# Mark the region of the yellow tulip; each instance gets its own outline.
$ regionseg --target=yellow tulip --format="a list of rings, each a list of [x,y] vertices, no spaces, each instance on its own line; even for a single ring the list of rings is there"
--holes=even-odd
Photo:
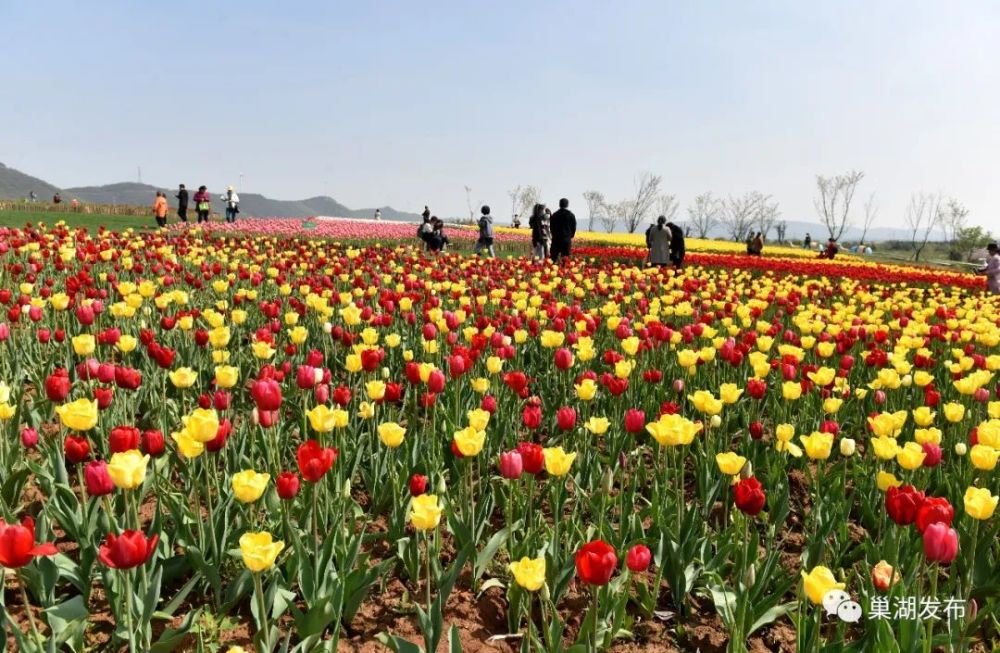
[[[902,481],[898,479],[891,473],[883,471],[879,471],[877,475],[877,486],[881,491],[885,492],[891,487],[899,487],[902,485]]]
[[[284,548],[284,541],[273,541],[272,535],[268,532],[247,532],[240,537],[239,544],[244,564],[251,572],[259,573],[267,570],[274,566],[277,557]]]
[[[478,455],[484,446],[485,440],[485,431],[469,426],[454,433],[454,441],[458,449],[464,456],[469,457]]]
[[[373,380],[366,383],[366,390],[368,398],[373,401],[378,401],[384,398],[386,389],[386,385],[384,382],[377,380]]]
[[[410,520],[416,529],[424,531],[430,530],[436,528],[440,521],[442,515],[443,509],[440,505],[437,496],[433,494],[423,494],[412,499],[410,511]]]
[[[844,590],[846,587],[846,583],[838,582],[830,569],[823,566],[816,566],[808,574],[804,570],[800,572],[803,582],[803,590],[811,602],[816,605],[820,605],[825,595],[832,590]]]
[[[134,449],[113,454],[107,466],[108,473],[116,487],[123,489],[134,489],[142,485],[145,479],[147,466],[150,459],[150,455],[144,455],[138,450]]]
[[[723,405],[722,401],[715,398],[711,392],[704,390],[698,390],[692,395],[688,395],[688,398],[698,411],[710,416],[717,415],[721,413]]]
[[[827,459],[831,455],[833,440],[833,434],[818,432],[811,433],[808,437],[804,435],[799,438],[802,443],[808,457],[812,459]]]
[[[336,425],[336,411],[325,405],[321,404],[307,411],[306,414],[313,429],[320,433],[324,433],[332,431]]]
[[[55,408],[56,413],[58,414],[64,427],[76,431],[88,431],[94,428],[98,420],[98,406],[96,401],[92,401],[84,398],[80,398],[72,402],[60,405]]]
[[[244,503],[250,503],[259,499],[263,495],[271,476],[267,473],[258,473],[252,469],[248,469],[234,474],[232,478],[232,487],[235,495],[238,500]]]
[[[720,385],[719,390],[720,400],[725,404],[733,404],[737,402],[745,391],[733,383],[724,383]]]
[[[190,388],[197,380],[198,376],[195,371],[188,367],[182,367],[172,371],[168,375],[172,384],[176,387],[181,389]]]
[[[1000,499],[1000,497],[992,495],[989,489],[983,488],[968,487],[964,496],[964,509],[967,514],[977,520],[985,520],[990,518],[994,513]]]
[[[545,584],[546,570],[546,565],[544,556],[534,559],[526,557],[522,557],[519,561],[511,562],[508,567],[513,575],[515,580],[520,587],[532,592],[539,590]]]
[[[963,420],[965,413],[965,406],[956,402],[950,402],[944,405],[943,410],[946,420],[952,423],[956,423]]]
[[[391,448],[397,448],[402,444],[405,434],[405,429],[395,422],[387,422],[378,425],[378,435],[383,444]]]
[[[977,429],[977,440],[979,444],[985,445],[996,449],[1000,449],[1000,419],[993,418],[980,423]]]
[[[543,448],[543,456],[546,471],[551,475],[557,477],[565,476],[569,471],[577,455],[576,453],[566,453],[560,445],[560,447]]]
[[[270,359],[275,354],[275,350],[267,341],[255,341],[251,348],[256,358],[263,360]]]
[[[239,376],[239,369],[232,366],[227,366],[217,366],[215,369],[215,381],[216,385],[222,388],[228,389],[233,387],[237,384]]]
[[[184,427],[181,431],[172,433],[171,438],[176,442],[179,453],[186,459],[193,459],[198,457],[206,450],[203,442],[192,437],[188,429]]]
[[[11,405],[6,402],[0,402],[0,420],[7,421],[14,417],[16,413],[16,407]]]
[[[87,356],[91,354],[95,351],[96,343],[94,336],[89,334],[82,334],[72,338],[72,346],[75,353],[79,356]]]
[[[719,470],[724,474],[730,476],[737,476],[746,464],[746,458],[733,452],[716,453],[716,460]]]
[[[117,343],[116,347],[123,353],[128,353],[134,350],[138,343],[137,339],[135,337],[128,335],[122,335]]]
[[[896,458],[899,465],[907,470],[914,470],[921,467],[926,456],[925,452],[920,444],[916,442],[907,442],[898,452]]]
[[[922,406],[913,410],[912,413],[916,426],[925,427],[930,426],[934,421],[936,414],[937,413],[927,406]]]
[[[580,383],[575,385],[576,394],[581,400],[588,401],[592,400],[596,394],[597,389],[597,385],[595,381],[586,377]]]
[[[799,399],[802,393],[802,388],[800,383],[795,381],[785,381],[782,385],[782,397],[787,401],[793,401]]]
[[[584,427],[590,432],[595,435],[602,435],[606,433],[609,428],[610,424],[609,420],[604,417],[591,417],[588,421],[584,423]]]
[[[646,425],[647,432],[657,441],[660,446],[677,446],[690,444],[693,440],[695,435],[703,429],[702,425],[693,422],[677,414],[664,414],[655,422]]]
[[[873,438],[870,442],[875,455],[882,460],[890,460],[896,457],[899,451],[899,446],[894,438],[887,437],[883,438]]]
[[[997,466],[998,458],[1000,455],[1000,450],[994,448],[983,444],[976,444],[971,449],[969,453],[970,459],[975,468],[984,471],[991,471]]]
[[[215,439],[218,435],[219,421],[216,411],[212,409],[204,409],[201,408],[193,410],[192,413],[182,418],[184,429],[187,433],[189,437],[202,443],[209,442]]]
[[[467,417],[470,427],[476,430],[484,430],[487,426],[491,417],[489,412],[481,409],[475,409],[467,412]]]

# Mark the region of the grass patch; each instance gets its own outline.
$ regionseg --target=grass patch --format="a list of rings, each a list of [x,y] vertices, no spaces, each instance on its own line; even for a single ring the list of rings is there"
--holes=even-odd
[[[91,232],[97,232],[101,225],[112,231],[121,231],[129,228],[140,229],[152,229],[156,227],[155,219],[152,215],[141,216],[75,213],[69,212],[55,212],[13,210],[15,211],[0,211],[0,226],[22,226],[27,223],[34,223],[43,222],[50,226],[62,221],[72,228],[84,227]],[[169,216],[169,224],[177,222],[176,215]]]

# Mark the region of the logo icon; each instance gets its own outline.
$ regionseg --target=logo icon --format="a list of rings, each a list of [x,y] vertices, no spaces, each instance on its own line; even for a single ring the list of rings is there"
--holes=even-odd
[[[856,623],[860,621],[863,611],[861,605],[851,599],[850,595],[843,590],[835,589],[826,593],[823,597],[822,604],[828,615],[835,615],[844,622],[851,623]]]

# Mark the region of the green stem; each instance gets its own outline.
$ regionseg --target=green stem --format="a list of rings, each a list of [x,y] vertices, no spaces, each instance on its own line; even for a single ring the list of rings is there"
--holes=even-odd
[[[260,572],[253,574],[255,587],[255,596],[258,606],[258,610],[261,626],[261,630],[263,634],[262,640],[266,651],[271,651],[270,640],[270,634],[267,616],[267,609]]]
[[[19,576],[19,583],[18,583],[25,612],[29,621],[31,631],[39,651],[44,650],[44,640],[42,639],[31,611],[31,607],[25,586],[25,580]]]

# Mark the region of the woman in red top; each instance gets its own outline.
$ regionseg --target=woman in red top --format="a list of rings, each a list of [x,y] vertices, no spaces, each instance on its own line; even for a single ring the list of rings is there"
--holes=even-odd
[[[211,199],[206,186],[202,185],[194,195],[194,200],[198,218],[197,222],[200,223],[209,221],[209,216],[211,208]]]

